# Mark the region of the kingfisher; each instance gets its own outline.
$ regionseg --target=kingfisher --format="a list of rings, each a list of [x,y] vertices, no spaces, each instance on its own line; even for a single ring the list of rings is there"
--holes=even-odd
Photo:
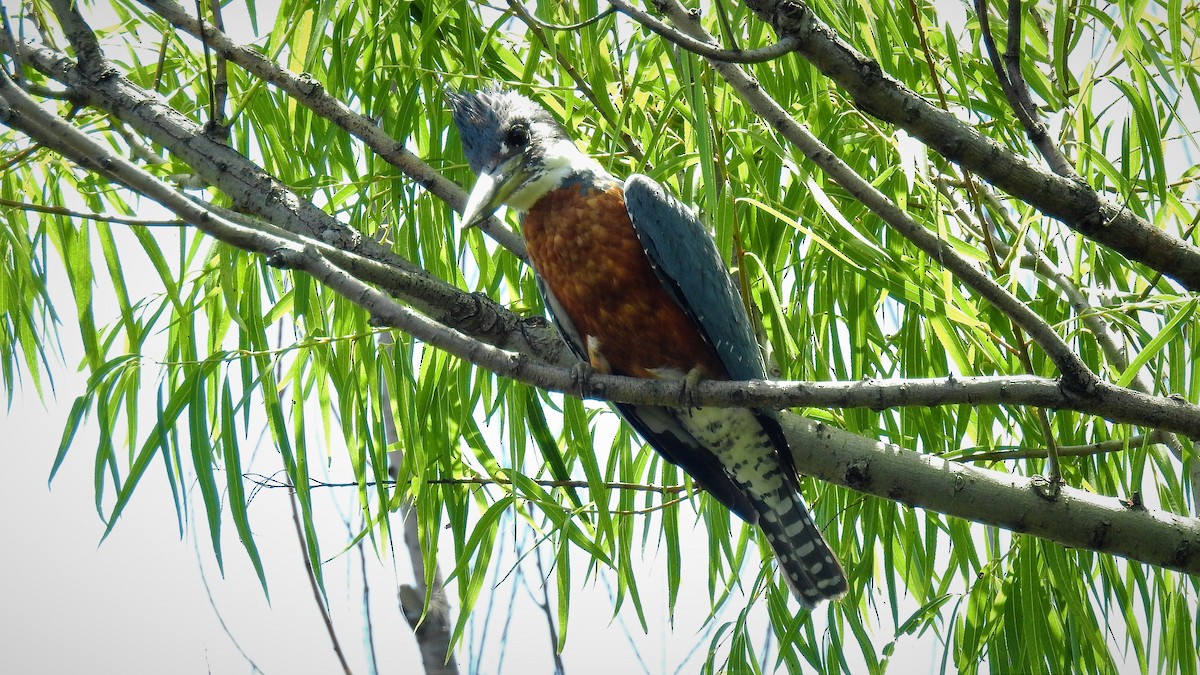
[[[546,309],[572,352],[595,372],[663,380],[765,380],[765,364],[742,298],[708,231],[695,214],[649,176],[634,174],[622,183],[576,146],[567,131],[550,113],[529,98],[514,91],[492,88],[471,92],[449,92],[447,96],[469,166],[478,177],[460,219],[464,227],[475,225],[503,204],[519,213],[527,250]],[[793,459],[775,410],[760,408],[673,407],[615,403],[616,411],[665,459],[686,471],[695,483],[744,520],[761,528],[792,594],[808,610],[847,591],[846,575],[803,503]]]

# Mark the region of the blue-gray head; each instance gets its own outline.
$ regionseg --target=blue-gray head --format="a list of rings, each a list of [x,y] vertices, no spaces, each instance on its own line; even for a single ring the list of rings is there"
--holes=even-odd
[[[542,196],[559,185],[572,172],[601,170],[597,164],[577,149],[564,129],[546,110],[525,96],[509,90],[488,89],[474,92],[449,92],[447,96],[469,165],[479,177],[464,209],[462,224],[468,227],[485,218],[502,203],[519,210],[526,210]]]

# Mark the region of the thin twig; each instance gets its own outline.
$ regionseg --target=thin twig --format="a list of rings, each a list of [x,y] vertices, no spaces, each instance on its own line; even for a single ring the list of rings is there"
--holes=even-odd
[[[147,219],[117,215],[77,211],[63,207],[55,206],[34,204],[0,197],[0,206],[15,208],[23,210],[75,218],[115,223],[125,225],[151,227],[178,227],[188,224],[183,220]]]
[[[676,494],[688,490],[684,485],[661,486],[623,482],[605,482],[595,486],[584,480],[561,480],[531,479],[532,482],[542,487],[584,489],[595,487],[613,490],[625,490],[649,492],[665,494]],[[511,486],[515,483],[510,479],[498,477],[470,476],[458,478],[432,478],[422,482],[437,485]],[[400,482],[392,480],[379,482],[369,481],[364,483],[354,482],[328,482],[309,477],[309,488],[343,488],[374,487],[379,485],[396,486]],[[290,488],[294,487],[291,483],[256,473],[244,473],[242,477],[263,488]],[[701,490],[696,486],[695,491]]]
[[[1148,434],[1131,436],[1127,439],[1117,439],[1082,445],[1056,447],[1057,457],[1079,457],[1111,453],[1165,443],[1169,434],[1155,431]],[[952,458],[959,462],[1002,461],[1028,459],[1048,459],[1050,455],[1049,448],[1019,448],[1012,450],[968,453]]]
[[[1031,238],[1028,249],[1032,252],[1020,257],[1019,264],[1029,269],[1058,288],[1079,319],[1090,332],[1113,368],[1119,372],[1124,372],[1130,367],[1125,348],[1117,344],[1115,333],[1100,312],[1096,311],[1068,273],[1061,270],[1048,258],[1041,243]],[[956,194],[948,188],[947,181],[939,178],[936,182],[939,191],[951,201],[960,220],[969,228],[985,230],[990,226],[986,221],[973,226],[964,208],[958,203]],[[1175,433],[1163,432],[1162,442],[1180,462],[1184,461],[1184,448]],[[1145,394],[1154,394],[1154,387],[1143,369],[1139,369],[1130,384],[1130,388]],[[981,193],[992,205],[995,212],[1004,216],[1004,211],[993,193],[985,187]],[[1200,494],[1200,464],[1192,469],[1189,479],[1195,493]],[[997,241],[998,252],[1006,258],[1013,255],[1013,249],[1002,241]],[[1011,231],[1016,229],[1010,221],[1002,220]],[[1199,212],[1188,231],[1195,227],[1200,218]]]
[[[201,538],[195,530],[195,518],[188,517],[192,528],[193,549],[197,565],[197,570],[209,604],[223,632],[249,666],[252,673],[263,673],[261,669],[253,659],[243,648],[224,620],[223,614],[217,604],[210,587],[202,560],[199,544]]]
[[[549,579],[543,568],[539,547],[535,552],[534,558],[536,563],[542,595],[542,601],[534,601],[542,611],[546,619],[555,667],[555,675],[565,675],[565,669],[561,654],[561,648],[559,644],[558,635],[553,615],[550,608],[550,601],[547,586]]]
[[[746,64],[762,63],[779,58],[795,50],[796,42],[794,38],[785,37],[770,46],[748,50],[732,50],[724,49],[709,36],[704,41],[694,38],[674,28],[650,14],[632,5],[624,0],[610,0],[611,5],[646,28],[662,37],[678,47],[708,59],[725,63]]]
[[[289,502],[298,543],[303,558],[304,566],[317,607],[331,641],[333,649],[346,675],[351,675],[352,671],[347,663],[318,583],[307,548],[305,536],[295,498],[291,496]]]
[[[545,30],[569,32],[577,31],[597,23],[608,15],[615,13],[616,8],[611,6],[589,18],[573,24],[554,24],[541,20],[526,10],[522,4],[516,0],[509,0],[509,7],[521,13],[523,21],[527,23]]]
[[[360,561],[360,573],[363,585],[362,594],[364,628],[365,632],[366,652],[371,672],[378,673],[378,660],[374,637],[372,614],[370,604],[370,585],[368,575],[367,559],[365,553],[365,539],[360,539],[356,547],[359,553]],[[364,528],[368,526],[364,522]]]

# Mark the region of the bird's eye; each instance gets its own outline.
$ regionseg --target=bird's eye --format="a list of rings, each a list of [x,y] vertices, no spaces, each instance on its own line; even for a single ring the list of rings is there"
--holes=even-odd
[[[511,127],[505,136],[505,141],[508,146],[512,148],[523,148],[529,143],[529,129],[522,125],[518,125]]]

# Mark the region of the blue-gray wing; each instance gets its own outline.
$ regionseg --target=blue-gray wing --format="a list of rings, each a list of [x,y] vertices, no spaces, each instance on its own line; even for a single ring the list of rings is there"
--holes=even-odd
[[[724,264],[710,234],[692,211],[672,196],[659,184],[647,176],[634,174],[624,184],[626,206],[636,233],[659,281],[715,349],[730,378],[736,380],[765,379],[765,365],[749,318],[737,287]],[[788,480],[796,485],[794,461],[783,434],[776,411],[756,408],[755,415],[776,446]],[[689,458],[681,460],[667,456],[704,483],[719,484],[726,481],[715,471],[695,472],[685,464],[700,461]],[[731,491],[727,486],[713,493],[749,522],[754,522],[731,504],[735,497],[721,497]]]
[[[714,348],[732,380],[765,379],[765,368],[752,327],[736,285],[724,264],[712,238],[698,218],[654,180],[644,175],[634,174],[624,184],[626,206],[636,233],[659,280]]]

